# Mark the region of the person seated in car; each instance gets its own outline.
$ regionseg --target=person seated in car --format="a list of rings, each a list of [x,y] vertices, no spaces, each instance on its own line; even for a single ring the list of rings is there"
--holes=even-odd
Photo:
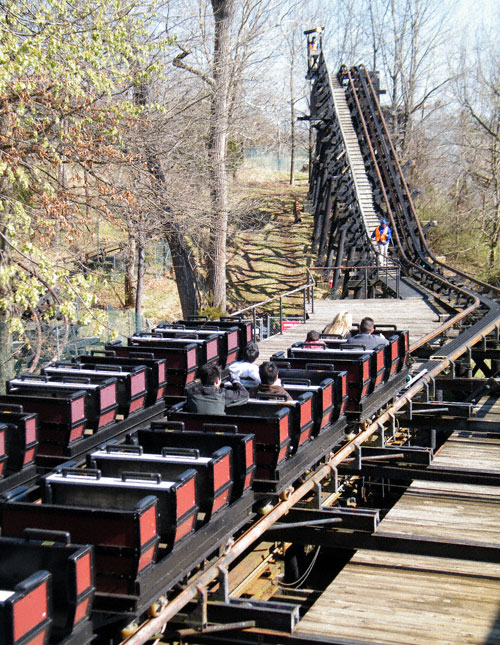
[[[269,395],[284,396],[288,402],[294,400],[280,383],[278,376],[279,372],[278,368],[272,361],[266,361],[260,365],[259,370],[261,382],[257,390],[257,396],[260,394]]]
[[[342,338],[349,338],[351,334],[352,320],[352,316],[349,312],[343,311],[337,313],[333,318],[332,322],[325,326],[322,332],[324,334],[333,335],[338,336]]]
[[[232,382],[238,381],[247,389],[251,392],[255,390],[260,385],[261,381],[259,373],[259,369],[255,362],[259,356],[259,349],[257,343],[253,342],[249,342],[245,348],[243,354],[243,360],[236,361],[228,366],[230,377]]]
[[[201,414],[220,415],[224,415],[227,408],[244,404],[249,400],[249,393],[240,382],[235,381],[228,387],[221,387],[221,370],[217,365],[205,364],[199,369],[199,377],[201,382],[187,389],[187,398],[185,406],[185,411]]]
[[[304,349],[317,349],[321,350],[326,348],[326,343],[321,340],[320,332],[312,330],[307,333],[306,339],[303,345]]]
[[[358,333],[348,339],[344,345],[344,349],[352,345],[364,345],[367,350],[371,350],[381,345],[385,346],[389,344],[388,340],[382,335],[374,334],[375,324],[373,319],[369,317],[366,317],[361,320]]]

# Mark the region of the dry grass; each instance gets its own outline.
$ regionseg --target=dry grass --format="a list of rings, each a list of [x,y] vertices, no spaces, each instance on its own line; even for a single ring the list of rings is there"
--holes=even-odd
[[[310,215],[301,212],[301,222],[295,222],[295,204],[301,210],[307,191],[307,183],[302,180],[292,187],[283,181],[259,182],[254,180],[246,185],[248,198],[258,196],[261,201],[259,212],[264,224],[261,229],[237,232],[228,251],[228,300],[231,304],[230,309],[234,310],[248,304],[258,302],[292,289],[304,283],[306,278],[306,267],[310,265],[311,255],[310,245],[312,220]],[[302,294],[298,294],[295,299],[301,303]]]

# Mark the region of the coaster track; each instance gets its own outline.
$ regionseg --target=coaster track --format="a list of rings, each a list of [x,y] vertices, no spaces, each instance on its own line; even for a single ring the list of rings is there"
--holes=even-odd
[[[364,424],[357,435],[333,454],[264,517],[256,521],[224,554],[201,573],[155,618],[148,622],[127,641],[127,645],[136,645],[150,638],[187,603],[200,594],[202,588],[225,573],[230,564],[262,536],[267,529],[288,513],[299,500],[319,486],[347,458],[357,454],[363,444],[375,433],[394,421],[396,414],[412,404],[412,400],[446,370],[454,376],[457,363],[464,355],[470,360],[472,348],[480,343],[486,348],[486,336],[490,335],[498,349],[500,322],[500,290],[445,264],[434,257],[428,246],[392,143],[377,97],[377,79],[361,66],[350,69],[342,67],[337,76],[331,78],[321,53],[314,71],[307,76],[312,80],[310,125],[316,130],[316,147],[311,175],[308,209],[314,214],[313,247],[317,254],[317,266],[333,267],[335,286],[341,281],[341,267],[355,268],[360,265],[376,265],[376,256],[370,238],[371,229],[378,218],[387,217],[395,235],[390,259],[400,267],[403,276],[429,295],[440,309],[448,315],[445,323],[412,346],[410,350],[416,359],[424,360],[420,370],[405,390],[392,400],[369,422]],[[196,642],[211,641],[208,632],[194,636]],[[376,281],[379,277],[375,266],[370,275]],[[344,295],[350,291],[344,284]],[[429,554],[435,548],[429,543]]]
[[[394,246],[391,252],[392,261],[399,265],[402,275],[428,293],[446,310],[455,313],[455,317],[444,326],[442,332],[461,322],[461,332],[452,342],[440,348],[436,357],[457,357],[480,338],[498,328],[500,317],[500,290],[436,259],[429,248],[415,210],[411,195],[389,134],[377,96],[378,79],[361,65],[350,69],[343,65],[336,76],[331,77],[322,54],[316,68],[308,77],[312,80],[311,99],[311,125],[316,129],[316,147],[312,170],[308,206],[314,217],[313,247],[317,254],[317,266],[334,267],[333,288],[340,283],[341,266],[353,268],[362,265],[376,263],[370,236],[373,218],[367,216],[359,186],[361,177],[370,184],[374,212],[380,218],[387,218],[393,231]],[[356,140],[345,135],[345,115],[339,107],[339,92],[344,94]],[[435,343],[441,342],[436,334],[422,340],[419,345],[427,343],[433,338]],[[377,280],[378,269],[373,268],[371,278]],[[364,164],[360,168],[358,148]]]

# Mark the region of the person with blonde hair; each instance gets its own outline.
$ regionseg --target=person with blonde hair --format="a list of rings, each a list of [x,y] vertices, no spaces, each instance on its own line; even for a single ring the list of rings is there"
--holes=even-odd
[[[347,338],[350,336],[350,332],[352,325],[352,316],[349,312],[341,311],[336,314],[330,324],[326,325],[322,332],[324,334],[335,335],[340,336],[343,338]]]

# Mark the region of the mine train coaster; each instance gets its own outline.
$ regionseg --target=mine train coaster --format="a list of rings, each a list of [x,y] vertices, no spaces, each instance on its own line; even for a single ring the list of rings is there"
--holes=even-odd
[[[498,441],[498,422],[488,413],[500,396],[500,290],[450,267],[435,258],[428,247],[378,102],[378,78],[360,66],[330,76],[321,50],[309,59],[308,78],[311,82],[311,126],[316,136],[307,205],[314,221],[313,240],[317,271],[331,288],[330,299],[359,298],[424,298],[431,302],[440,321],[426,336],[410,341],[406,325],[380,325],[375,331],[386,339],[371,351],[325,335],[323,349],[313,350],[282,335],[283,343],[272,357],[294,401],[261,398],[253,391],[249,401],[220,415],[196,415],[185,411],[186,394],[207,362],[225,368],[242,356],[245,345],[257,335],[255,310],[211,321],[197,315],[107,344],[103,350],[48,366],[40,375],[21,374],[7,383],[6,394],[0,396],[0,643],[7,645],[116,644],[126,637],[120,632],[136,620],[128,644],[146,643],[169,623],[164,639],[188,642],[276,642],[275,630],[292,643],[331,642],[367,642],[336,633],[335,620],[321,637],[307,631],[297,603],[231,597],[229,574],[263,540],[361,550],[398,556],[457,558],[470,567],[500,562],[500,544],[482,542],[468,535],[419,535],[379,529],[393,510],[361,506],[354,491],[343,505],[331,505],[354,480],[386,490],[387,484],[424,487],[480,484],[485,490],[498,492],[499,474],[495,467],[438,461],[451,444],[468,452],[471,435],[477,445]],[[389,220],[394,235],[387,266],[381,266],[369,235],[382,216]],[[485,496],[484,490],[470,505],[472,514]],[[343,570],[333,583],[342,583]]]

